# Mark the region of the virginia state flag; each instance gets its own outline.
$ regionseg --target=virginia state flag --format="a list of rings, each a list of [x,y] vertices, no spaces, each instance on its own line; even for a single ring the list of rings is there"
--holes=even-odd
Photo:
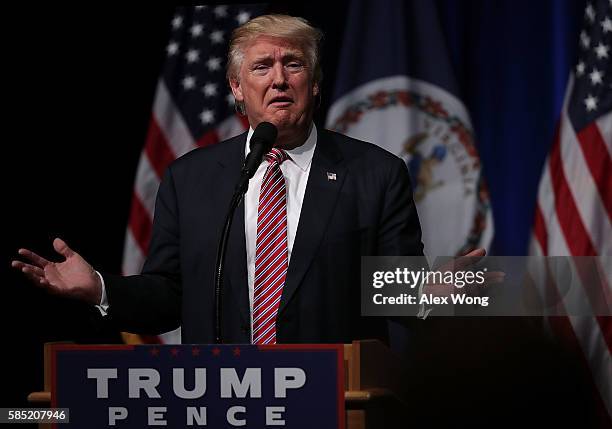
[[[436,10],[436,3],[428,0],[405,1],[397,0],[354,0],[350,4],[333,101],[327,117],[327,127],[349,136],[375,143],[402,158],[406,163],[412,178],[415,200],[422,225],[425,252],[429,257],[462,254],[476,247],[488,247],[493,235],[493,225],[488,192],[482,177],[480,161],[475,147],[471,122],[465,107],[458,97],[457,85]]]

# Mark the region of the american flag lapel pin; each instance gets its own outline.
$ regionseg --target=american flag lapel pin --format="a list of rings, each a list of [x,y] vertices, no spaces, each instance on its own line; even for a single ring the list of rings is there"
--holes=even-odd
[[[328,172],[327,173],[327,177],[328,181],[336,181],[337,179],[336,173]]]

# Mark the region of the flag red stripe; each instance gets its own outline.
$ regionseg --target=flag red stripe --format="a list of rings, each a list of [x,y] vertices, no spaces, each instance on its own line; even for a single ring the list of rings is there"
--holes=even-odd
[[[605,142],[596,123],[592,123],[576,134],[579,141],[594,182],[598,189],[609,219],[612,220],[612,161],[609,152],[605,146]]]
[[[555,207],[561,230],[562,229],[566,242],[571,254],[575,256],[596,256],[597,252],[590,238],[577,208],[566,179],[562,164],[561,153],[561,139],[554,141],[550,156],[550,171],[555,193]],[[607,340],[605,335],[607,327],[600,318],[596,318],[604,336],[604,340]],[[590,302],[595,307],[596,303],[587,286],[585,291]],[[611,343],[606,341],[608,348],[611,349]]]
[[[250,124],[249,124],[247,116],[242,115],[238,115],[238,117],[240,120],[242,124],[244,129],[247,130],[250,128]]]
[[[534,222],[534,234],[541,248],[543,253],[546,254],[548,246],[547,237],[547,232],[546,225],[542,211],[538,202],[536,205],[535,217]]]
[[[143,254],[147,254],[149,244],[151,236],[152,224],[152,220],[148,212],[145,208],[137,194],[133,192],[129,223],[129,227],[133,235],[136,242],[139,246]]]
[[[554,191],[555,207],[560,226],[564,234],[566,242],[572,255],[577,256],[596,256],[597,253],[591,241],[575,203],[564,172],[561,157],[561,142],[558,138],[554,143],[551,151],[549,163],[550,173]]]
[[[197,146],[201,147],[205,147],[216,143],[220,140],[219,136],[216,130],[214,129],[206,133],[196,142]]]
[[[144,149],[151,165],[160,179],[162,178],[165,170],[171,162],[175,160],[175,155],[164,135],[155,118],[152,118],[149,128],[148,134]]]
[[[582,289],[585,293],[594,311],[599,310],[594,314],[600,314],[608,308],[609,297],[606,289],[607,285],[604,277],[600,277],[601,274],[595,266],[598,262],[584,261],[575,261],[575,265],[582,284]],[[612,317],[601,316],[597,316],[596,320],[601,331],[602,337],[608,349],[608,352],[612,354],[612,335],[611,331],[612,327],[611,321]]]
[[[547,318],[549,325],[557,338],[562,338],[564,342],[578,357],[582,363],[579,368],[584,372],[584,379],[588,381],[595,410],[598,416],[598,420],[603,424],[608,425],[610,421],[606,406],[601,395],[590,370],[591,366],[588,361],[586,353],[582,348],[568,316],[548,316]],[[551,283],[552,276],[548,270],[548,264],[546,264],[547,276],[546,293],[551,295],[547,297],[560,306],[558,309],[560,314],[565,314],[565,310],[556,285]],[[604,339],[609,348],[611,343],[610,341],[612,334],[612,318],[600,318],[606,320],[598,321],[600,327],[604,335]],[[544,248],[543,251],[544,256],[548,256],[548,249]]]
[[[603,337],[605,342],[608,346],[609,353],[612,353],[612,316],[598,316],[597,319],[599,325],[602,331]]]

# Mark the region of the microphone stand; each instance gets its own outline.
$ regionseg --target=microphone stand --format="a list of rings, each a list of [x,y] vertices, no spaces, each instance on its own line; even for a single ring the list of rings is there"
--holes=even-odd
[[[228,212],[226,217],[221,239],[217,251],[216,259],[214,295],[215,313],[214,325],[215,331],[215,344],[222,344],[222,330],[221,326],[222,320],[222,297],[221,292],[223,284],[223,277],[227,247],[227,243],[235,211],[242,200],[248,188],[249,178],[247,174],[242,174],[239,182],[237,185],[231,200]]]
[[[248,188],[249,180],[253,177],[265,154],[270,151],[277,136],[277,128],[272,124],[268,122],[261,122],[256,128],[251,138],[250,145],[251,149],[245,161],[241,171],[241,175],[232,197],[217,251],[215,273],[214,304],[214,316],[215,344],[222,344],[222,297],[223,277],[225,261],[227,250],[227,243],[235,211],[242,200]]]

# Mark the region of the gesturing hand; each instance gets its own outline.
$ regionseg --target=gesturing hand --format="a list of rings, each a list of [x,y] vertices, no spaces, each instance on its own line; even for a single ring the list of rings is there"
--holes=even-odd
[[[435,270],[443,272],[455,272],[465,270],[478,263],[486,254],[485,248],[478,248],[462,256],[453,259]],[[452,284],[437,284],[432,282],[424,285],[424,292],[436,296],[449,296],[458,289]],[[482,288],[494,284],[502,282],[506,273],[499,271],[491,271],[484,273],[485,282],[477,287]],[[466,285],[466,292],[473,292],[478,290]]]
[[[27,259],[29,263],[17,260],[12,261],[12,267],[21,270],[33,283],[44,288],[53,293],[67,297],[78,299],[93,304],[98,304],[101,299],[102,287],[100,279],[91,265],[69,247],[63,240],[56,238],[53,242],[54,249],[66,259],[62,262],[52,262],[27,249],[19,249],[18,254]]]

